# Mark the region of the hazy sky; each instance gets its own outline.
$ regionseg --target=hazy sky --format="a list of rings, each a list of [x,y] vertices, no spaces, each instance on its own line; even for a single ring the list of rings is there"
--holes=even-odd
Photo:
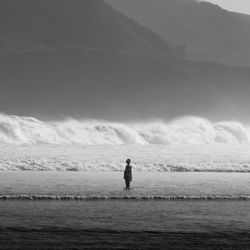
[[[250,14],[250,0],[206,0],[204,1],[211,2],[217,4],[226,9],[242,13],[245,13]]]

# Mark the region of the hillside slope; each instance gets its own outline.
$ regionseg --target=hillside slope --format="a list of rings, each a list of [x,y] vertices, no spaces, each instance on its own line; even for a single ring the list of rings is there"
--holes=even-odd
[[[250,16],[227,11],[216,5],[202,1],[190,0],[105,0],[128,16],[161,35],[165,40],[174,44],[179,44],[187,46],[187,55],[192,58],[204,61],[212,61],[235,65],[241,65],[250,66]]]
[[[106,4],[101,0],[75,0],[71,1],[65,0],[24,0],[20,1],[16,0],[0,0],[0,56],[16,51],[19,52],[47,48],[56,48],[77,46],[86,49],[94,49],[118,51],[124,53],[141,53],[146,54],[171,52],[166,43],[161,40],[158,36],[116,11],[110,6]]]
[[[250,68],[238,67],[230,67],[222,64],[194,62],[175,55],[175,53],[159,36],[139,25],[100,0],[21,0],[1,0],[0,5],[1,18],[0,33],[2,37],[0,65],[0,111],[20,115],[34,116],[39,118],[48,117],[52,118],[70,116],[81,118],[91,118],[115,120],[136,120],[156,118],[168,119],[182,115],[198,115],[213,119],[227,119],[232,118],[246,119],[249,110],[250,76]],[[11,134],[7,126],[2,125],[1,129]]]

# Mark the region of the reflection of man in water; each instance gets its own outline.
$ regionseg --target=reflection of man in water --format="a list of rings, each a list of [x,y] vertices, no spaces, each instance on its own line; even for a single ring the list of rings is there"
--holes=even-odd
[[[132,180],[132,166],[130,165],[131,161],[132,160],[128,159],[126,161],[127,164],[124,172],[124,177],[126,185],[126,188],[130,188],[130,183]]]

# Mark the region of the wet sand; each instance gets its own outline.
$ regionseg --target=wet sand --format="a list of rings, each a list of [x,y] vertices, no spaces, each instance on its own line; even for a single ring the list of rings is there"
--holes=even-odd
[[[56,200],[52,199],[36,200],[8,199],[0,200],[0,249],[246,249],[250,248],[250,227],[249,200],[213,200],[209,199],[187,200],[183,199],[175,200],[140,200],[113,199],[76,200]],[[137,195],[141,196],[160,195],[215,195],[221,197],[228,195],[250,195],[249,186],[249,174],[215,173],[135,173],[132,190],[123,190],[124,182],[122,178],[122,173],[56,172],[0,172],[1,181],[0,186],[0,194],[25,195],[37,194],[48,195],[60,195],[64,194],[79,195],[114,195],[120,197],[127,195]]]
[[[29,230],[21,228],[9,228],[8,230],[0,231],[1,235],[0,238],[1,242],[0,245],[1,249],[83,249],[150,249],[230,249],[249,249],[250,243],[250,232],[232,233],[221,232],[207,233],[157,232],[143,231],[139,232],[127,231],[101,230],[75,230],[54,228],[39,230]]]
[[[132,201],[113,201],[109,200],[93,201],[0,201],[0,249],[7,249],[248,249],[250,245],[250,235],[249,231],[250,223],[249,209],[250,201],[244,201]]]

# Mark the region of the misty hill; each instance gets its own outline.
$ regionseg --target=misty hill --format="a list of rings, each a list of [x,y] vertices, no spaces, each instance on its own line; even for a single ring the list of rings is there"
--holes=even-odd
[[[16,0],[0,0],[0,48],[3,55],[16,51],[23,51],[39,49],[50,47],[57,48],[61,46],[68,47],[77,46],[83,48],[87,48],[118,51],[125,53],[143,53],[145,54],[155,52],[165,53],[171,51],[166,44],[158,36],[116,11],[110,6],[99,0],[75,0],[71,1],[65,0],[24,0],[20,1]]]
[[[230,67],[222,64],[194,62],[175,55],[174,51],[156,34],[139,25],[100,0],[5,0],[1,0],[0,5],[0,31],[1,37],[0,80],[1,85],[0,98],[0,111],[20,115],[26,115],[40,117],[62,117],[67,116],[118,120],[134,120],[159,117],[168,119],[179,115],[199,115],[214,119],[245,118],[248,112],[250,87],[250,68],[238,67]],[[0,128],[10,134],[8,123]]]
[[[236,65],[245,65],[250,66],[250,16],[227,11],[216,5],[202,1],[190,0],[105,0],[119,10],[140,23],[161,35],[166,41],[187,46],[187,54],[192,58],[205,61],[213,61]]]

